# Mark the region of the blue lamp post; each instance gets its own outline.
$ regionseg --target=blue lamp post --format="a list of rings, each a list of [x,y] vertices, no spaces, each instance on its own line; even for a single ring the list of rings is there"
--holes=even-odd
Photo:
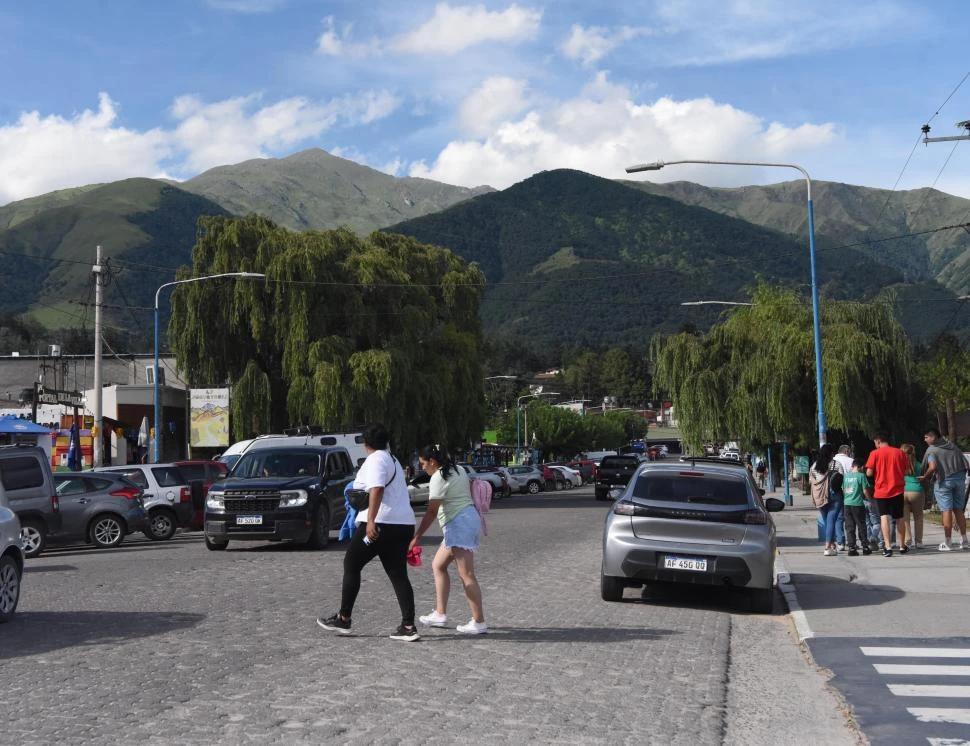
[[[162,284],[156,291],[154,306],[154,357],[153,374],[154,430],[153,462],[157,464],[160,460],[161,448],[161,425],[162,415],[160,403],[159,364],[159,328],[160,324],[159,305],[160,292],[165,288],[181,284],[227,277],[232,277],[248,279],[265,279],[265,274],[249,272],[231,272],[185,279]]]
[[[793,164],[761,162],[715,161],[707,160],[679,160],[666,162],[659,161],[634,165],[626,169],[627,173],[659,170],[668,165],[690,164],[776,167],[796,169],[805,177],[807,188],[807,212],[809,243],[814,343],[816,375],[818,433],[820,445],[826,444],[827,427],[824,410],[824,399],[819,304],[816,271],[816,258],[813,202],[810,176],[803,167]]]

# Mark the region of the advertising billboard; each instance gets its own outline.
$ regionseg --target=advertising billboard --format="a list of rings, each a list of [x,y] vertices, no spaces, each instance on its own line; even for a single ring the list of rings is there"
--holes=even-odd
[[[192,447],[201,448],[214,447],[225,447],[229,445],[229,388],[224,388],[190,389],[190,443]]]

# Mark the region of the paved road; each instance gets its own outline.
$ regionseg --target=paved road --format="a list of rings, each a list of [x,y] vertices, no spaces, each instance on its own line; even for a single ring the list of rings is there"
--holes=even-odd
[[[29,563],[17,620],[0,628],[0,674],[5,720],[0,741],[19,744],[130,743],[148,744],[493,743],[769,744],[856,744],[859,740],[821,674],[802,652],[779,596],[775,616],[755,616],[739,610],[730,596],[692,588],[643,601],[630,589],[625,603],[607,604],[599,599],[600,532],[605,505],[594,501],[590,489],[515,498],[494,505],[479,565],[491,634],[469,639],[449,630],[430,630],[419,643],[398,643],[386,637],[399,620],[390,586],[376,562],[366,569],[351,637],[335,637],[315,627],[314,617],[338,608],[342,550],[339,545],[318,553],[284,545],[232,544],[226,553],[206,552],[199,534],[179,534],[168,544],[134,540],[114,551],[74,548],[54,550]],[[433,607],[433,584],[428,563],[411,571],[420,614]],[[467,620],[467,608],[459,595],[448,610],[454,623]],[[437,542],[427,536],[426,557]]]

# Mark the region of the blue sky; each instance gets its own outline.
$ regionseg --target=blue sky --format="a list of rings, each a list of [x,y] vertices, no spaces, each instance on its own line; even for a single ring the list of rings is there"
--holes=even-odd
[[[185,179],[213,166],[318,147],[399,176],[417,175],[457,184],[505,187],[541,170],[568,166],[619,179],[625,165],[646,160],[715,159],[797,162],[818,178],[892,189],[925,123],[970,70],[966,52],[970,20],[965,3],[888,0],[777,2],[767,0],[474,2],[271,0],[176,0],[154,3],[39,1],[0,7],[0,204],[60,188],[139,175]],[[918,146],[898,188],[931,186],[970,198],[970,142],[959,145],[941,172],[952,145]],[[652,176],[727,186],[786,180],[798,175],[777,169],[681,166]],[[970,80],[966,81],[932,121],[934,135],[959,135],[953,123],[970,118]]]

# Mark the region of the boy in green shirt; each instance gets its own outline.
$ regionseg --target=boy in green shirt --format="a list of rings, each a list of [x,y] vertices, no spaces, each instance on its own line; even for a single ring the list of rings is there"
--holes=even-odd
[[[870,491],[871,486],[864,472],[864,463],[859,460],[854,460],[852,464],[852,470],[844,476],[843,485],[845,517],[846,542],[848,546],[848,556],[858,556],[859,552],[856,543],[857,534],[864,555],[871,555],[871,550],[869,541],[868,518],[868,510],[865,503],[865,499]]]

